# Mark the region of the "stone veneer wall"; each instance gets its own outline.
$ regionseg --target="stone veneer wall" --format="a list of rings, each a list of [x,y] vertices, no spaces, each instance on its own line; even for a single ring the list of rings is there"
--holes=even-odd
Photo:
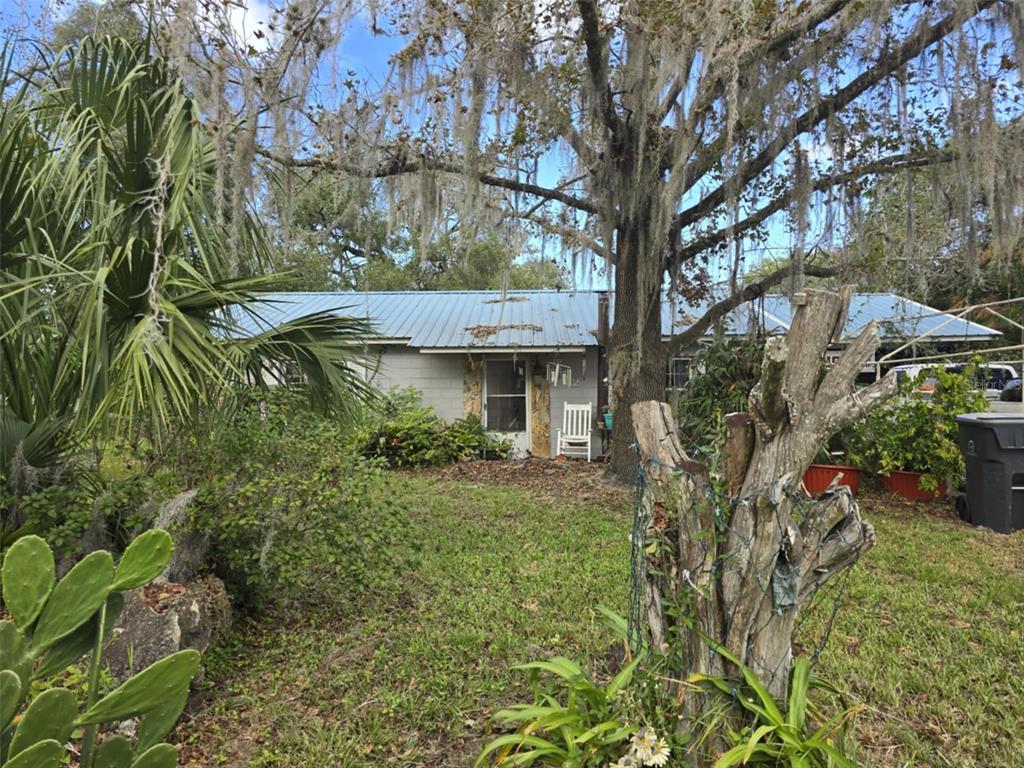
[[[482,388],[482,365],[480,360],[474,360],[471,355],[467,354],[464,359],[463,376],[463,417],[472,415],[482,419],[482,400],[481,396]]]

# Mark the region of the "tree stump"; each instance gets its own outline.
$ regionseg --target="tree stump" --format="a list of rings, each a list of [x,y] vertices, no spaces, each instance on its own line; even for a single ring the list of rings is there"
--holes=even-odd
[[[687,456],[678,439],[671,409],[666,403],[648,401],[634,404],[632,414],[646,482],[640,512],[647,541],[643,612],[652,645],[679,658],[678,681],[697,673],[732,676],[738,673],[715,648],[720,645],[753,670],[777,699],[785,700],[791,667],[793,636],[797,615],[822,585],[856,561],[875,542],[873,527],[861,518],[857,504],[846,487],[831,488],[818,499],[809,499],[800,484],[808,464],[831,436],[898,391],[895,377],[890,375],[857,392],[855,379],[880,342],[872,322],[850,344],[837,363],[826,370],[823,356],[829,344],[839,338],[852,292],[845,290],[840,294],[810,290],[795,297],[798,306],[789,335],[768,339],[759,380],[750,393],[747,413],[728,415],[723,453],[711,469]],[[683,698],[684,729],[703,708],[702,696],[689,694]]]

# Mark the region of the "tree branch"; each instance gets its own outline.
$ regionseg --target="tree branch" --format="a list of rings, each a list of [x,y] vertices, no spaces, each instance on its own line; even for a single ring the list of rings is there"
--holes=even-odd
[[[696,321],[684,331],[672,337],[668,342],[669,356],[675,354],[682,348],[697,342],[714,322],[724,317],[734,309],[742,304],[753,300],[765,294],[768,290],[792,275],[795,265],[790,264],[735,292],[726,298],[714,304]],[[837,269],[806,264],[803,267],[803,274],[815,277],[832,277],[838,274]]]
[[[864,176],[887,173],[951,162],[954,156],[951,150],[937,153],[919,154],[904,153],[875,160],[844,172],[823,177],[815,181],[811,186],[811,191],[819,192]],[[681,262],[692,258],[710,248],[757,226],[792,202],[796,190],[790,188],[769,203],[730,227],[725,227],[697,238],[675,252],[674,257]]]
[[[621,137],[622,125],[614,107],[608,70],[607,51],[604,38],[601,34],[598,9],[594,0],[577,0],[582,23],[582,34],[586,49],[587,66],[597,105],[597,111],[606,127],[611,134],[617,146]]]
[[[763,44],[753,46],[740,53],[734,71],[743,72],[760,60],[783,52],[794,42],[839,14],[853,0],[830,0],[826,2],[819,2],[810,9],[800,6],[795,20],[781,29],[775,36],[764,40]],[[708,108],[722,94],[726,79],[717,73],[731,71],[733,67],[717,66],[718,62],[731,55],[732,51],[724,51],[717,54],[709,68],[712,74],[712,78],[705,88],[697,94],[694,100],[694,112],[700,112]],[[667,117],[675,100],[682,91],[683,83],[677,80],[659,109],[663,120]]]
[[[422,156],[414,159],[399,156],[369,168],[326,158],[322,156],[304,158],[286,157],[264,149],[256,149],[258,154],[284,167],[316,169],[344,173],[354,177],[374,179],[413,173],[427,170],[456,175],[465,175],[465,166],[457,162],[434,160]],[[480,182],[488,186],[529,194],[560,203],[577,210],[593,214],[598,213],[598,206],[591,201],[565,192],[518,180],[481,172],[477,176]]]
[[[678,214],[673,226],[681,228],[694,223],[727,200],[729,189],[746,184],[766,169],[796,137],[808,131],[830,115],[839,112],[870,88],[894,73],[930,45],[943,38],[970,18],[995,4],[996,0],[978,0],[970,3],[958,3],[955,10],[938,22],[913,34],[893,51],[881,57],[875,64],[846,85],[820,101],[778,131],[774,139],[751,160],[740,167],[736,173],[695,204]]]

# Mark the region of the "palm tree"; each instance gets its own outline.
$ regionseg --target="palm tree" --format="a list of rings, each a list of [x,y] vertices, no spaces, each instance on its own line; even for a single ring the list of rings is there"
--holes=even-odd
[[[74,439],[126,430],[142,422],[157,437],[169,424],[226,401],[237,383],[262,384],[285,368],[302,374],[310,395],[320,403],[343,407],[369,394],[358,369],[362,358],[357,340],[371,332],[364,321],[322,312],[273,328],[252,320],[256,303],[281,282],[281,275],[263,274],[263,241],[257,221],[247,210],[224,213],[216,187],[216,150],[191,99],[167,63],[153,56],[144,41],[85,40],[48,62],[42,82],[4,95],[0,110],[0,312],[0,475],[31,482],[31,472],[55,462]],[[252,334],[242,330],[255,325],[268,330]]]

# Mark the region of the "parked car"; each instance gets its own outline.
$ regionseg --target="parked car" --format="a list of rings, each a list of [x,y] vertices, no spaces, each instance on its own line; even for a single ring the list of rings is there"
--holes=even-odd
[[[1018,378],[1018,373],[1012,366],[1001,364],[987,364],[977,368],[975,376],[976,382],[976,388],[983,391],[988,399],[993,400],[999,399],[1004,388],[1009,382]],[[966,366],[960,365],[947,367],[948,372],[962,372]]]
[[[978,367],[975,374],[976,388],[984,393],[987,399],[992,400],[1000,399],[1001,393],[1010,381],[1018,379],[1018,372],[1010,365],[992,363]],[[927,365],[913,364],[896,366],[897,378],[901,382],[907,379],[913,379],[923,372],[936,367]],[[936,380],[932,377],[927,377],[918,385],[918,391],[927,398],[935,388]],[[949,364],[944,366],[945,371],[949,373],[961,373],[966,369],[966,364]]]
[[[1007,382],[1000,393],[999,400],[1003,402],[1022,402],[1022,392],[1024,392],[1024,379],[1020,378],[1016,378]]]

